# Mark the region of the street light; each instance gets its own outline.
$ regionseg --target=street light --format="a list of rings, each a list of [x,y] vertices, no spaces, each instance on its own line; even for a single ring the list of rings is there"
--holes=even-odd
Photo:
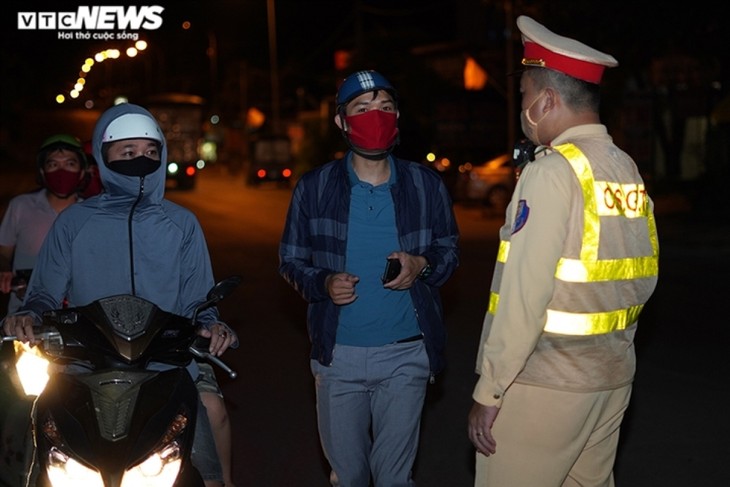
[[[86,58],[79,71],[78,77],[73,87],[68,94],[71,99],[79,98],[86,85],[86,79],[90,74],[94,66],[109,60],[117,59],[121,57],[121,51],[118,49],[110,48],[96,53],[93,57]],[[147,42],[143,40],[138,40],[124,51],[129,58],[133,58],[148,48]],[[60,93],[55,96],[56,103],[61,104],[65,102],[66,98],[64,94]]]

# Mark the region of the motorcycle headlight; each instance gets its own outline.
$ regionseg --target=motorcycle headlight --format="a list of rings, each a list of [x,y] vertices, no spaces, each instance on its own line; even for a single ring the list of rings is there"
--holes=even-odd
[[[190,425],[188,415],[180,411],[168,426],[164,435],[160,440],[157,447],[142,461],[126,470],[122,476],[121,487],[173,487],[182,466],[184,451],[179,439]],[[64,442],[61,434],[54,419],[50,417],[42,424],[42,432],[52,445],[47,452],[47,475],[52,487],[75,487],[79,486],[104,487],[104,482],[101,474],[97,470],[90,468],[68,455],[62,450]],[[114,454],[110,451],[106,454]]]
[[[126,471],[122,480],[121,487],[164,487],[174,485],[176,479],[181,467],[182,461],[182,451],[177,441],[173,441],[154,452],[142,462]]]
[[[26,395],[37,396],[43,391],[49,378],[48,371],[49,361],[43,357],[39,349],[35,346],[31,347],[27,344],[16,340],[14,343],[16,354],[16,371],[20,382]]]
[[[47,473],[50,484],[54,487],[77,487],[82,485],[92,487],[104,487],[104,482],[99,472],[82,464],[55,447],[52,447],[48,452],[48,458]]]
[[[125,471],[120,487],[169,487],[173,486],[181,467],[182,461],[182,451],[176,440],[161,449],[153,453],[141,463]],[[105,487],[101,474],[96,470],[87,467],[53,446],[48,453],[48,460],[47,473],[50,484],[54,487]]]
[[[187,415],[179,412],[170,424],[160,443],[159,447],[140,463],[125,471],[120,487],[165,487],[174,485],[182,465],[183,450],[179,442],[180,435],[185,431],[189,424]]]

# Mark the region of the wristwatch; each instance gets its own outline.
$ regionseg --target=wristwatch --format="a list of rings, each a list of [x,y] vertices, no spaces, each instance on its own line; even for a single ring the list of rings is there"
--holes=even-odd
[[[423,280],[427,278],[432,274],[433,270],[433,269],[428,261],[427,261],[426,265],[422,268],[417,277],[419,279]]]

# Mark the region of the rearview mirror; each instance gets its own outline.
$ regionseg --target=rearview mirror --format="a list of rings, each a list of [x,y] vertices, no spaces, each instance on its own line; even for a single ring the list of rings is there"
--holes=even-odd
[[[223,299],[232,293],[234,290],[241,282],[241,277],[236,275],[227,278],[217,283],[209,292],[207,296],[207,301],[217,302]]]

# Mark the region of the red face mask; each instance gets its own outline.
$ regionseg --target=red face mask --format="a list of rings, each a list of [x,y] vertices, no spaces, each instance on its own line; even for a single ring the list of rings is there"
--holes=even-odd
[[[44,172],[45,187],[55,195],[61,198],[65,198],[75,193],[79,185],[81,178],[81,171],[72,172],[62,168],[60,168],[52,172]]]
[[[80,194],[84,198],[89,198],[98,194],[102,192],[103,188],[98,169],[91,170],[90,168],[88,183]]]
[[[397,114],[393,112],[386,112],[376,109],[355,115],[345,116],[344,119],[347,124],[349,129],[347,133],[350,141],[354,146],[366,150],[387,150],[393,145],[398,135],[397,120]]]

